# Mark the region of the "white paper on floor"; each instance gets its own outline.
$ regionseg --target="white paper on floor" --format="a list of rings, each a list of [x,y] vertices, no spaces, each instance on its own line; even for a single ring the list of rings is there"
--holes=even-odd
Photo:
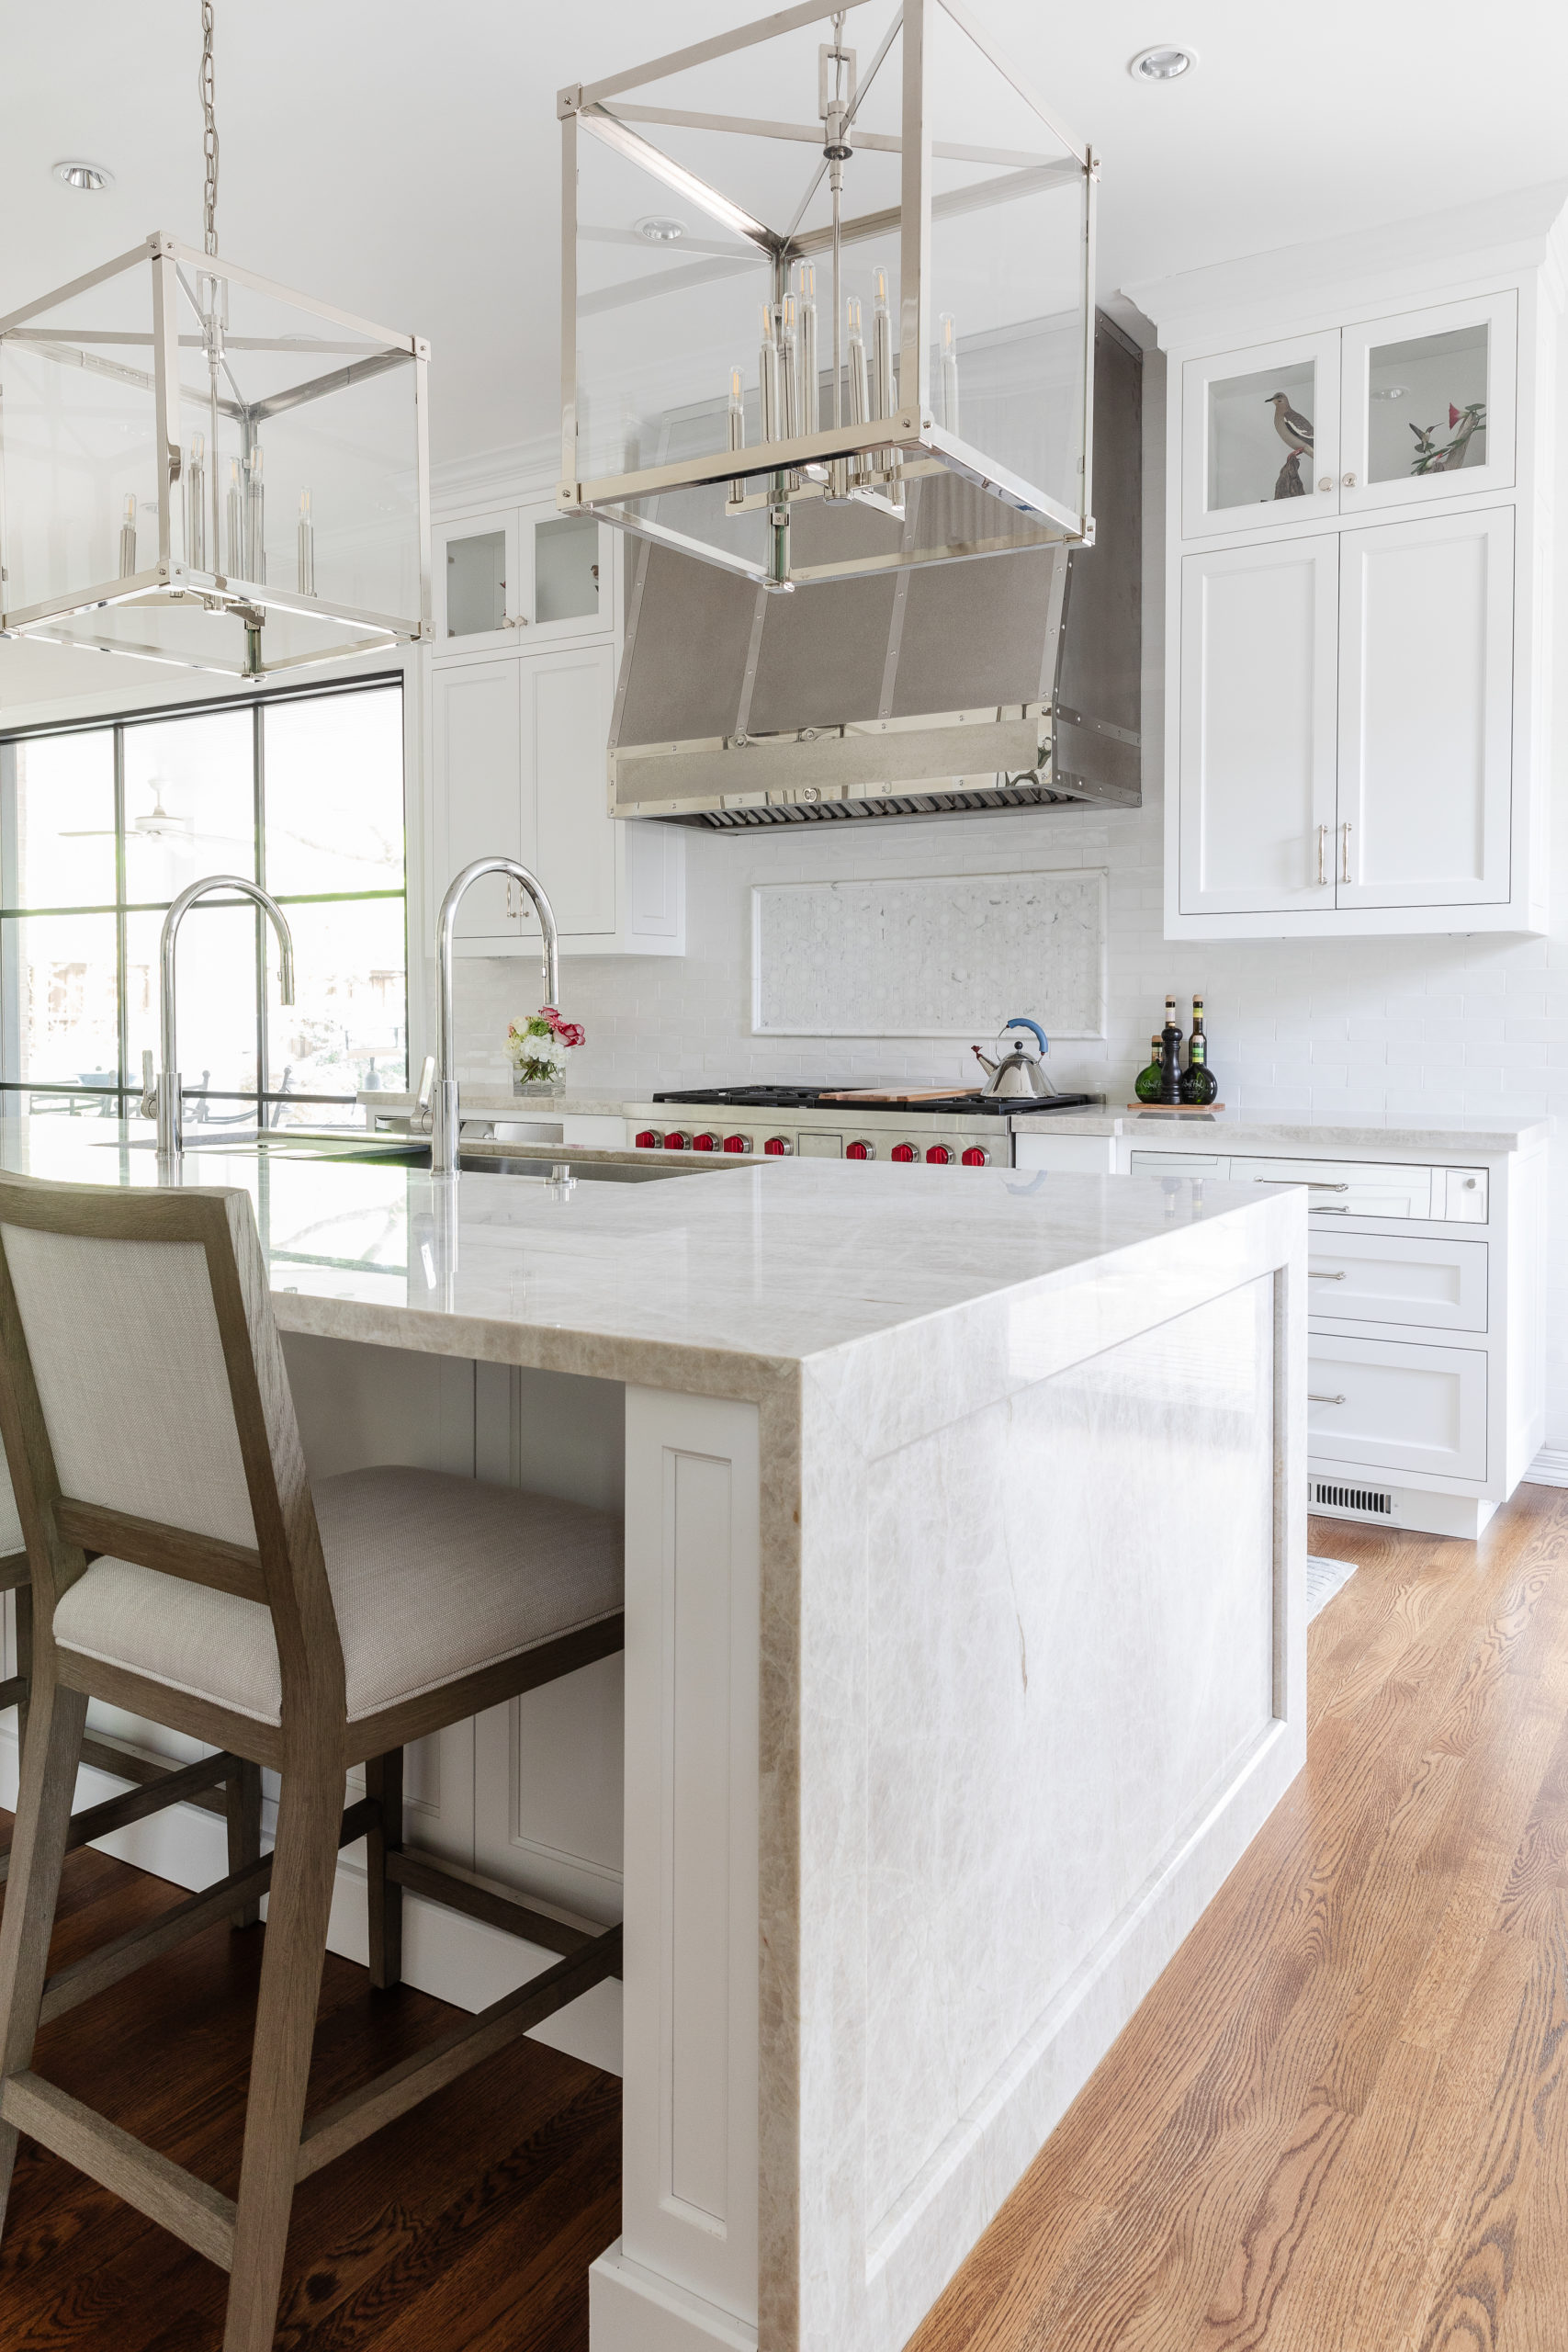
[[[1312,1621],[1339,1591],[1356,1572],[1358,1563],[1320,1555],[1307,1555],[1307,1576],[1308,1623]]]

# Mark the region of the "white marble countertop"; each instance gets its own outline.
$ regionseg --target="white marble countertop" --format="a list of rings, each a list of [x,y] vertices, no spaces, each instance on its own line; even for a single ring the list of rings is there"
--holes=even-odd
[[[1483,1116],[1427,1117],[1417,1123],[1361,1119],[1347,1122],[1271,1122],[1227,1112],[1207,1119],[1122,1110],[1107,1105],[1107,1109],[1021,1116],[1014,1132],[1101,1137],[1157,1135],[1160,1148],[1212,1151],[1238,1150],[1337,1155],[1363,1150],[1414,1159],[1450,1157],[1458,1148],[1486,1158],[1531,1148],[1550,1136],[1551,1120],[1512,1121]],[[620,1095],[572,1093],[552,1100],[527,1099],[479,1083],[462,1089],[463,1112],[468,1118],[525,1122],[586,1116],[625,1117],[646,1110],[652,1093]],[[389,1094],[376,1105],[388,1116],[407,1115],[413,1097]],[[863,1117],[883,1106],[858,1105]],[[781,1110],[779,1119],[787,1125],[789,1113]]]
[[[406,1167],[319,1161],[256,1150],[186,1152],[184,1183],[242,1187],[254,1199],[282,1328],[631,1377],[653,1377],[647,1351],[718,1351],[778,1367],[1025,1288],[1077,1289],[1112,1272],[1118,1287],[1152,1278],[1151,1258],[1224,1219],[1257,1217],[1262,1204],[1253,1186],[1213,1182],[1172,1193],[1156,1181],[994,1170],[964,1171],[961,1192],[951,1170],[775,1160],[637,1185],[581,1180],[567,1192],[530,1177],[470,1173],[442,1181]],[[0,1169],[71,1181],[152,1186],[159,1176],[145,1125],[48,1119],[0,1122]]]

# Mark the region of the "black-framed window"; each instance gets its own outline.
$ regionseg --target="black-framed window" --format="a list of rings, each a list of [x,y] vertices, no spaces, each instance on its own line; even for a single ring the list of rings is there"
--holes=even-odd
[[[276,944],[261,911],[237,896],[201,901],[184,919],[177,947],[178,1047],[189,1124],[349,1125],[358,1090],[407,1083],[408,1016],[402,693],[398,679],[343,688],[244,697],[0,738],[0,1109],[116,1115],[141,1097],[143,1052],[159,1058],[159,938],[166,907],[191,882],[209,874],[237,874],[265,886],[285,909],[296,947],[296,1004],[278,1003]]]

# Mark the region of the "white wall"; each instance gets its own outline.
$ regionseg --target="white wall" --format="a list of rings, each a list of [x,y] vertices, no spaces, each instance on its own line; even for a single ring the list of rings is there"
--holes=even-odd
[[[574,1088],[643,1095],[654,1086],[768,1080],[953,1080],[975,1072],[967,1049],[950,1041],[791,1039],[750,1035],[750,888],[754,882],[1104,865],[1110,868],[1109,1035],[1103,1046],[1074,1043],[1053,1049],[1054,1078],[1124,1103],[1168,991],[1204,996],[1213,1064],[1229,1110],[1265,1117],[1400,1124],[1437,1117],[1530,1119],[1568,1112],[1568,819],[1554,826],[1552,935],[1535,940],[1461,936],[1283,944],[1168,944],[1162,937],[1162,780],[1157,749],[1145,754],[1144,807],[1135,812],[1045,812],[790,831],[785,838],[688,836],[688,954],[683,961],[570,959],[563,968],[564,1010],[590,1032],[571,1070]],[[510,1017],[533,1006],[538,985],[531,964],[478,960],[458,966],[457,1003],[461,1066],[475,1077],[503,1075],[500,1043]],[[1163,362],[1150,353],[1145,374],[1145,744],[1161,744]],[[1568,1449],[1568,1155],[1555,1150],[1551,1181],[1547,1445]],[[1568,661],[1559,654],[1553,801],[1559,801],[1568,735]],[[1051,1005],[1033,1001],[1021,978],[1017,1005],[1051,1027]],[[1568,613],[1568,582],[1558,579],[1558,610]],[[1559,574],[1568,551],[1559,533]]]

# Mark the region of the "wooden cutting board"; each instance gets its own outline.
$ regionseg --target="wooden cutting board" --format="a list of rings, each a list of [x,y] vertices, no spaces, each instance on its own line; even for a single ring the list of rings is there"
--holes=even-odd
[[[844,1090],[823,1093],[818,1100],[824,1102],[914,1102],[980,1095],[984,1090],[980,1087],[952,1086],[931,1088]]]

